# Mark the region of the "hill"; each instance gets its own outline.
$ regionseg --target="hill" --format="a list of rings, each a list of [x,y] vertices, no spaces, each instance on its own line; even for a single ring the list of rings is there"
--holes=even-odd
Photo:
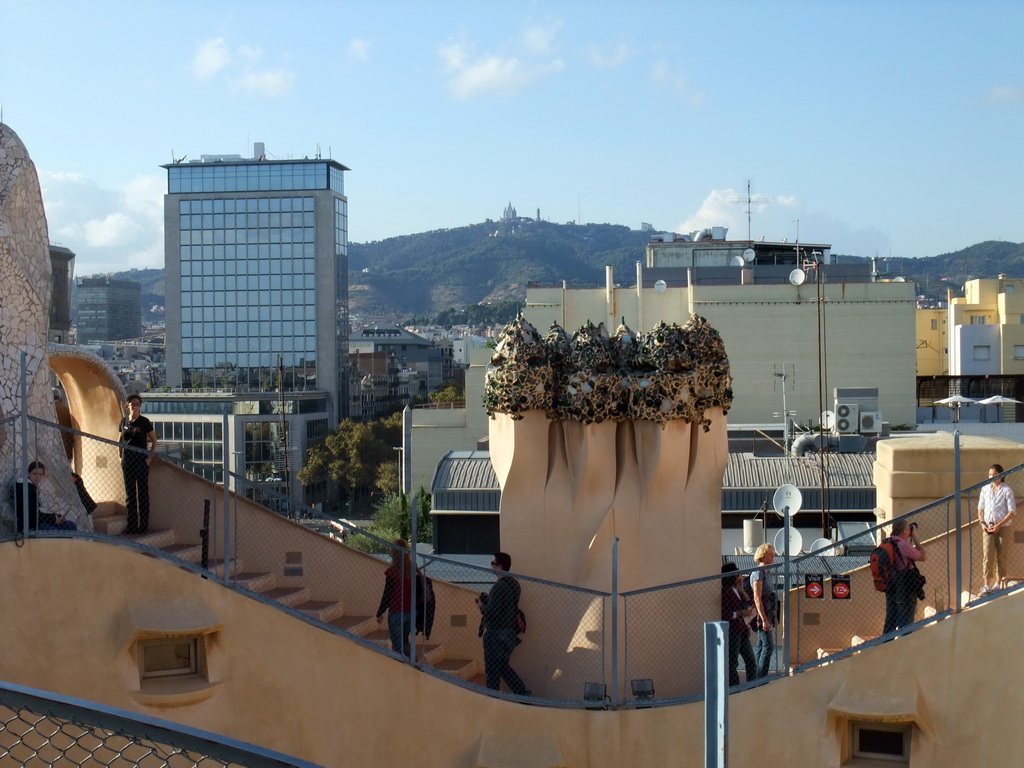
[[[602,282],[605,264],[632,273],[636,261],[642,260],[649,233],[609,224],[565,225],[521,219],[514,222],[491,222],[388,239],[370,243],[350,245],[350,313],[372,315],[393,312],[424,315],[450,307],[504,299],[525,299],[528,281],[566,280],[572,282]]]
[[[650,233],[612,224],[572,225],[522,219],[511,222],[488,221],[459,228],[438,230],[365,243],[349,244],[350,288],[350,314],[364,320],[434,316],[443,309],[504,300],[524,300],[528,281],[567,281],[571,283],[604,283],[604,267],[611,264],[622,282],[632,281],[635,262],[642,261]],[[883,274],[899,274],[917,283],[917,294],[945,300],[948,286],[959,293],[966,278],[992,278],[1003,272],[1012,277],[1024,277],[1024,244],[988,240],[958,251],[916,259],[881,258],[878,271]],[[163,270],[130,270],[113,276],[142,282],[144,318],[152,318],[151,307],[164,304]],[[838,261],[865,261],[860,257],[837,255]]]

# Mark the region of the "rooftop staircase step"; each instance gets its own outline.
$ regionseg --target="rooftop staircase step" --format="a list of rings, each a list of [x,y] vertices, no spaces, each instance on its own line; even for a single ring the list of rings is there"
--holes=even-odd
[[[309,601],[310,597],[309,589],[305,587],[276,587],[261,593],[264,597],[291,607],[295,607],[300,604]]]
[[[372,642],[387,648],[390,648],[390,635],[387,629],[382,629],[378,628],[362,636],[366,639]]]
[[[443,645],[427,643],[427,644],[420,643],[417,647],[417,657],[433,667],[437,667],[438,664],[443,664],[446,658],[446,651]]]
[[[235,575],[235,582],[240,586],[251,591],[261,593],[273,588],[276,584],[276,575],[266,572],[242,572]]]
[[[374,616],[352,616],[344,615],[327,622],[331,625],[351,634],[361,637],[365,637],[377,629],[377,624]]]
[[[470,659],[446,659],[431,665],[434,669],[464,680],[471,681],[477,676],[477,665],[475,661]],[[485,678],[481,681],[481,685],[485,683]]]
[[[846,649],[836,648],[817,648],[817,658],[820,660]]]
[[[93,515],[93,527],[95,532],[106,534],[112,536],[118,536],[122,534],[127,527],[127,518],[125,514],[112,513],[114,514]]]
[[[341,616],[345,613],[343,603],[339,601],[319,600],[311,600],[294,606],[296,609],[312,618],[324,622],[328,622]]]
[[[133,541],[153,548],[160,549],[174,545],[176,542],[176,535],[174,530],[151,530],[146,533],[125,535],[124,537]]]
[[[851,645],[855,646],[877,639],[878,635],[854,635],[851,640]]]
[[[206,569],[222,577],[225,571],[225,563],[229,572],[233,577],[237,578],[237,574],[243,571],[241,562],[231,559],[227,561],[220,558],[210,558]]]
[[[175,543],[159,548],[164,552],[180,560],[191,563],[198,564],[202,557],[202,544]]]
[[[473,677],[469,678],[469,682],[480,687],[486,687],[486,677],[484,673],[476,673]]]

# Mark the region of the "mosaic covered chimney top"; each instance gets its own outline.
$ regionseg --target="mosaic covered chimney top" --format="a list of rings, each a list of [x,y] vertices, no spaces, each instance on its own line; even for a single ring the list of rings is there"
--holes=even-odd
[[[610,338],[602,323],[596,326],[588,322],[571,337],[555,323],[544,338],[521,314],[499,334],[487,373],[484,402],[489,415],[505,414],[517,421],[527,411],[544,411],[550,419],[594,424],[609,421],[649,421],[659,423],[682,421],[710,429],[706,411],[716,407],[727,413],[733,397],[728,359],[719,333],[702,318],[694,313],[685,325],[660,323],[647,333],[635,333],[623,323]]]

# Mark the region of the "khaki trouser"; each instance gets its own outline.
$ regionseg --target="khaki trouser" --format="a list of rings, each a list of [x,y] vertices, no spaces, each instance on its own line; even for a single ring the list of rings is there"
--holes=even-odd
[[[997,586],[1000,579],[1006,576],[1003,558],[1005,547],[1004,535],[1007,527],[1001,527],[994,533],[982,532],[982,544],[983,576],[986,582]]]

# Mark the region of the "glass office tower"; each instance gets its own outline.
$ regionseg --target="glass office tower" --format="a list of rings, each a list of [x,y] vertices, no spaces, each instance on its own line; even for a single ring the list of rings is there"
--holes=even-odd
[[[344,165],[332,160],[265,160],[262,145],[257,143],[253,160],[237,156],[205,155],[198,161],[168,165],[168,192],[165,197],[165,236],[168,384],[173,387],[251,392],[318,390],[326,393],[333,423],[346,416],[348,336],[347,200],[343,184]]]

